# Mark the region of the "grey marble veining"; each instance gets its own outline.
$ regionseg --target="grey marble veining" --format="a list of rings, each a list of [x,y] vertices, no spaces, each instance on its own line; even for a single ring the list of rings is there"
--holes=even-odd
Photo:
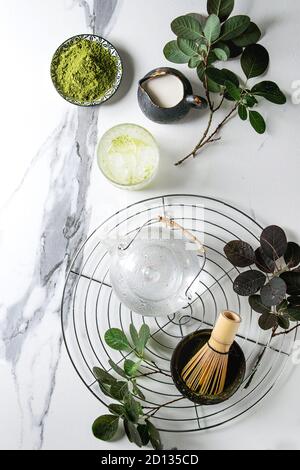
[[[48,413],[55,384],[55,376],[59,360],[62,340],[60,322],[60,304],[66,271],[74,253],[86,236],[89,220],[89,210],[87,200],[91,170],[97,138],[97,126],[100,108],[80,108],[70,107],[60,124],[47,140],[33,160],[23,180],[9,202],[22,207],[22,201],[27,189],[40,179],[42,170],[47,187],[37,206],[37,214],[31,212],[30,217],[40,218],[40,245],[36,249],[31,276],[23,280],[22,289],[15,304],[5,306],[7,311],[1,327],[2,353],[11,366],[11,371],[14,379],[22,420],[20,439],[20,448],[42,448],[45,422]],[[103,36],[108,35],[118,4],[118,0],[94,0],[92,7],[87,1],[79,0],[78,5],[82,7],[88,29]],[[24,245],[19,246],[21,260]]]

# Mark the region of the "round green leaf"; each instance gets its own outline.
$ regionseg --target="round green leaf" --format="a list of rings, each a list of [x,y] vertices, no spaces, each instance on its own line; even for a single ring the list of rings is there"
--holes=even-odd
[[[94,367],[93,370],[94,375],[96,379],[100,382],[104,384],[110,385],[116,381],[115,377],[114,377],[105,370],[97,367]]]
[[[138,430],[135,424],[134,424],[130,421],[125,419],[124,422],[124,429],[129,441],[137,445],[138,447],[142,447],[143,443],[142,444],[142,439]]]
[[[181,37],[185,39],[194,40],[198,39],[202,37],[202,28],[200,22],[194,17],[190,15],[184,15],[186,16],[181,16],[175,19],[171,24],[171,28],[174,33],[179,37]]]
[[[124,370],[126,374],[130,377],[134,377],[136,374],[138,370],[141,363],[140,361],[136,362],[133,361],[129,359],[125,359],[124,364]]]
[[[150,338],[150,329],[148,325],[147,324],[143,324],[140,329],[139,332],[139,349],[142,353],[147,343]]]
[[[196,68],[201,62],[201,58],[198,56],[194,56],[196,57],[191,57],[188,63],[189,68]]]
[[[246,103],[247,107],[252,108],[255,104],[259,103],[258,102],[254,96],[249,94],[247,94],[244,98],[244,99]]]
[[[250,19],[248,16],[244,15],[236,15],[226,20],[221,29],[221,33],[220,38],[222,41],[226,41],[231,40],[239,36],[249,27],[250,23]]]
[[[136,384],[136,383],[133,382],[133,394],[140,398],[140,399],[145,400],[145,396],[141,390]]]
[[[255,270],[250,270],[242,273],[236,278],[233,284],[233,288],[236,293],[242,296],[249,296],[256,293],[265,284],[266,278],[264,274],[259,271]]]
[[[219,17],[222,22],[228,18],[233,10],[234,6],[234,0],[208,0],[207,3],[207,10],[209,14],[215,14]]]
[[[206,74],[208,78],[218,84],[223,86],[225,82],[226,78],[221,70],[217,68],[213,67],[208,67],[206,71]]]
[[[99,439],[104,441],[108,441],[112,440],[115,435],[116,434],[118,429],[119,417],[114,415],[104,415],[102,416],[101,416],[95,420],[92,427],[92,431],[95,437]]]
[[[120,404],[117,404],[113,403],[108,406],[109,411],[113,414],[117,416],[124,416],[125,410],[124,406]]]
[[[138,333],[133,323],[131,323],[129,327],[129,331],[130,331],[131,338],[135,347],[137,347],[138,341]]]
[[[265,228],[262,233],[260,237],[260,242],[262,249],[265,254],[269,259],[276,260],[282,257],[285,253],[287,249],[287,238],[284,230],[276,225],[272,225]]]
[[[213,51],[214,50],[211,50],[208,55],[207,60],[207,67],[211,65],[218,60],[217,59],[217,58]]]
[[[130,345],[124,332],[121,330],[117,328],[112,328],[108,330],[107,330],[104,337],[107,344],[109,346],[113,349],[120,351],[122,351],[126,350],[130,348]]]
[[[271,81],[264,81],[257,84],[252,88],[251,92],[255,95],[264,97],[264,98],[273,103],[281,105],[286,103],[286,98],[285,96],[279,88],[277,84]]]
[[[262,45],[256,44],[252,44],[254,45],[247,46],[244,51],[241,57],[241,65],[244,72],[247,78],[250,78],[258,76],[264,73],[269,65],[269,55],[266,49]]]
[[[237,76],[232,72],[229,70],[224,68],[220,70],[212,66],[207,68],[206,73],[210,81],[210,83],[214,83],[216,88],[216,92],[219,92],[221,90],[220,85],[225,87],[225,81],[229,81],[235,85],[237,87],[239,87],[239,80]],[[225,98],[229,100],[232,100],[231,96],[227,93],[225,93]]]
[[[235,45],[233,42],[234,41],[226,41],[227,46],[229,47],[230,53],[230,58],[235,58],[241,55],[243,51],[243,48]]]
[[[237,87],[239,87],[239,79],[236,74],[229,70],[225,68],[221,69],[222,72],[224,77],[226,78],[224,79],[231,82]]]
[[[193,41],[182,38],[179,37],[177,40],[177,44],[181,52],[190,57],[191,57],[198,53],[198,45]]]
[[[226,244],[224,248],[225,255],[228,259],[234,266],[241,267],[245,267],[249,266],[253,264],[255,259],[255,254],[253,248],[247,243],[240,240],[233,240]]]
[[[188,63],[190,57],[182,52],[179,48],[177,43],[178,42],[174,40],[166,44],[163,51],[166,58],[168,60],[173,63],[181,64],[186,63]]]
[[[110,359],[109,360],[109,364],[114,371],[119,375],[122,377],[127,379],[127,377],[125,373],[121,367],[120,367],[116,364]]]
[[[262,328],[264,330],[268,330],[273,328],[277,326],[278,324],[278,318],[276,315],[268,313],[269,314],[265,314],[261,315],[258,322],[261,329]]]
[[[223,50],[226,55],[227,59],[230,57],[230,50],[228,46],[225,42],[219,41],[214,45],[215,48]]]
[[[213,75],[213,72],[211,70],[215,68],[212,66],[208,68],[207,69],[206,71],[210,70],[209,74],[205,74],[205,70],[204,68],[203,73],[201,68],[200,70],[202,74],[202,77],[200,77],[199,71],[199,67],[198,66],[197,72],[199,77],[203,83],[204,85],[205,81],[205,76],[207,81],[207,86],[210,92],[217,93],[221,91],[221,86],[212,79],[209,77]]]
[[[200,80],[203,81],[205,72],[205,67],[203,63],[203,62],[199,64],[197,68],[197,74]]]
[[[209,91],[213,93],[219,93],[221,91],[221,87],[213,81],[212,80],[208,78],[207,81],[207,86]]]
[[[211,14],[206,21],[203,31],[208,43],[211,43],[217,40],[220,34],[221,28],[220,20],[218,16],[214,14]]]
[[[150,436],[149,438],[148,428],[146,424],[138,424],[137,427],[137,429],[141,438],[142,442],[142,443],[145,447],[149,442]]]
[[[225,78],[224,85],[226,80],[233,83],[236,87],[239,87],[239,78],[231,71],[227,69],[224,68],[223,67],[222,72]],[[234,101],[234,100],[227,91],[226,93],[225,91],[225,95],[224,95],[227,100]]]
[[[241,94],[239,88],[237,87],[231,82],[227,80],[226,79],[224,86],[225,84],[226,91],[233,100],[238,101],[240,100],[241,96]]]
[[[248,299],[250,305],[253,310],[258,313],[263,314],[269,314],[270,312],[270,308],[266,307],[262,302],[261,297],[260,295],[251,295]]]
[[[147,423],[146,423],[150,439],[150,441],[152,445],[155,450],[160,450],[162,449],[162,445],[159,432],[155,426],[148,420],[147,419]]]
[[[206,44],[205,43],[201,43],[199,47],[199,51],[202,52],[204,52],[206,55],[208,51],[208,48]]]
[[[215,48],[214,50],[213,48],[213,51],[217,58],[222,61],[226,61],[228,58],[228,56],[224,50],[224,49],[219,48]]]
[[[142,413],[142,408],[140,402],[136,401],[132,395],[132,394],[128,393],[124,398],[124,405],[126,413],[128,420],[134,423],[138,423],[139,417]]]
[[[261,32],[257,25],[255,23],[251,22],[246,30],[239,36],[233,39],[233,43],[237,46],[241,47],[245,47],[249,45],[254,44],[258,42],[261,36]]]
[[[100,389],[104,395],[109,397],[112,398],[113,398],[110,392],[110,385],[105,384],[99,381],[98,380],[98,384]]]
[[[286,284],[283,279],[278,277],[274,277],[269,283],[262,287],[260,295],[263,303],[265,305],[268,307],[274,306],[280,304],[285,297],[286,296],[287,288]]]
[[[248,112],[246,106],[245,106],[241,104],[240,104],[238,108],[238,112],[240,119],[244,121],[247,120],[248,116]]]
[[[262,134],[264,133],[266,129],[266,125],[264,119],[261,114],[256,111],[250,110],[249,111],[249,118],[251,125],[257,133]]]
[[[119,401],[122,401],[128,392],[128,383],[124,381],[118,381],[111,385],[110,392],[113,398]]]

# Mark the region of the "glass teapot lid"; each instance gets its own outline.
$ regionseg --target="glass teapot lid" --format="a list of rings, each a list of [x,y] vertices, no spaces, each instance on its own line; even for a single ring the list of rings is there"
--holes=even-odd
[[[196,237],[172,220],[164,217],[159,217],[154,222],[165,222],[165,228],[156,226],[150,220],[134,234],[126,237],[120,241],[111,253],[110,280],[115,293],[122,303],[135,312],[145,316],[166,316],[174,313],[188,304],[192,297],[191,289],[203,268],[205,261],[205,255],[203,247]]]

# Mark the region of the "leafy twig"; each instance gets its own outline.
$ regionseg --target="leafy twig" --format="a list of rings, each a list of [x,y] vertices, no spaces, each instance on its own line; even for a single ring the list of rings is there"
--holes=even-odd
[[[281,335],[285,335],[290,333],[295,330],[300,326],[298,322],[293,328],[286,330],[276,333],[273,334],[273,337],[276,337]]]
[[[151,370],[155,370],[156,372],[168,377],[171,377],[170,374],[169,374],[164,371],[153,361],[150,362],[144,358],[143,357],[143,361],[147,366],[147,368],[151,369],[153,367],[155,367],[156,368]]]
[[[244,388],[245,389],[249,388],[258,369],[266,351],[268,349],[273,338],[281,335],[285,335],[297,329],[300,325],[298,324],[292,328],[288,330],[286,330],[276,333],[278,329],[278,324],[273,327],[271,336],[269,341],[265,347],[264,348],[262,352],[258,357],[254,367],[248,380]]]
[[[177,36],[177,40],[170,41],[164,48],[164,55],[171,62],[178,64],[187,63],[190,68],[197,68],[197,74],[203,85],[210,113],[206,130],[196,147],[187,155],[175,164],[177,166],[198,154],[201,149],[208,144],[217,141],[211,137],[207,138],[212,122],[214,113],[221,109],[225,99],[235,102],[235,106],[230,113],[216,128],[213,135],[219,132],[232,114],[238,107],[240,119],[244,121],[248,119],[254,130],[260,134],[265,132],[266,126],[263,116],[257,111],[253,109],[258,103],[258,98],[262,97],[275,104],[284,104],[287,100],[275,82],[263,81],[254,85],[250,90],[248,84],[250,79],[260,76],[267,70],[269,63],[269,54],[263,46],[256,43],[260,40],[261,32],[257,25],[251,21],[249,17],[245,15],[230,16],[234,7],[234,1],[220,0],[207,0],[208,19],[202,24],[192,15],[184,15],[174,19],[171,25],[172,32]],[[241,83],[239,77],[228,68],[218,69],[213,64],[218,61],[223,61],[240,56],[240,63],[245,76],[244,83]],[[222,98],[215,108],[211,93],[221,93]]]
[[[253,268],[240,273],[234,281],[233,286],[234,291],[239,295],[248,297],[249,304],[252,310],[260,314],[258,321],[259,327],[264,330],[272,330],[272,338],[295,331],[299,324],[290,329],[290,322],[300,322],[300,273],[298,269],[300,265],[300,246],[294,242],[289,242],[283,229],[275,225],[270,225],[263,230],[260,237],[260,246],[255,249],[247,242],[240,240],[233,240],[225,245],[224,250],[227,259],[236,267],[244,268],[253,266]],[[283,332],[277,333],[278,327],[283,328]]]
[[[227,122],[233,114],[238,108],[238,104],[236,104],[224,118],[217,126],[213,132],[207,137],[207,135],[211,127],[213,116],[215,112],[220,108],[218,106],[215,110],[211,110],[208,125],[201,139],[192,152],[183,158],[178,161],[174,166],[179,166],[184,162],[191,157],[195,158],[196,156],[203,147],[208,144],[220,140],[220,138],[215,139],[214,136],[218,134],[221,129]]]
[[[154,408],[151,408],[145,415],[149,416],[149,418],[154,416],[161,408],[165,407],[182,400],[184,399],[184,397],[180,397],[175,399],[158,406]]]
[[[267,349],[269,345],[269,342],[264,348],[262,352],[258,357],[256,362],[253,368],[249,378],[244,388],[245,389],[249,388],[249,387],[251,384],[257,371],[262,360]]]
[[[167,373],[160,368],[154,361],[148,361],[144,356],[146,345],[151,336],[149,327],[144,323],[138,332],[132,323],[129,328],[131,339],[121,330],[117,328],[111,328],[105,334],[105,341],[111,348],[120,351],[129,351],[134,354],[139,360],[136,362],[127,357],[124,360],[123,367],[115,363],[110,358],[109,363],[110,367],[123,380],[119,380],[106,370],[99,368],[94,368],[93,372],[101,390],[105,395],[117,401],[119,403],[111,403],[108,407],[111,414],[98,417],[94,422],[92,429],[96,438],[107,441],[113,439],[117,432],[119,423],[123,421],[123,426],[129,441],[134,443],[139,447],[147,445],[149,441],[154,449],[162,449],[162,446],[159,432],[150,420],[158,410],[171,403],[152,408],[145,414],[143,407],[137,398],[145,401],[146,399],[142,391],[137,384],[136,380],[139,378],[146,378],[155,374],[161,374],[170,377]],[[140,369],[141,365],[146,368],[148,372],[142,373]]]
[[[222,96],[222,97],[219,103],[213,110],[215,112],[219,110],[222,106],[224,102],[225,96],[224,92]]]

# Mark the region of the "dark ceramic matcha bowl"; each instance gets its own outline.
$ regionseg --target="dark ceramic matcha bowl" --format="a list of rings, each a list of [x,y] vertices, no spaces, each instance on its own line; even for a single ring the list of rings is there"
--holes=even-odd
[[[225,401],[231,397],[238,389],[244,380],[246,369],[246,363],[243,351],[238,344],[234,341],[229,353],[227,378],[226,379],[225,388],[223,392],[216,396],[202,395],[192,392],[185,384],[181,377],[181,372],[192,356],[206,344],[210,337],[212,330],[205,329],[197,331],[187,336],[178,344],[173,353],[171,360],[171,372],[174,383],[181,394],[193,402],[202,405],[214,405]]]
[[[82,106],[86,107],[99,105],[110,99],[117,91],[121,82],[123,74],[123,67],[121,58],[115,47],[107,40],[97,35],[91,34],[79,34],[68,39],[62,43],[54,53],[51,63],[50,72],[52,81],[55,88],[62,98],[71,103],[78,106]],[[112,85],[100,98],[93,101],[79,101],[67,95],[62,91],[57,83],[56,76],[56,68],[58,64],[60,53],[67,48],[80,39],[84,39],[98,43],[114,57],[116,58],[117,67],[117,71],[114,82]]]

